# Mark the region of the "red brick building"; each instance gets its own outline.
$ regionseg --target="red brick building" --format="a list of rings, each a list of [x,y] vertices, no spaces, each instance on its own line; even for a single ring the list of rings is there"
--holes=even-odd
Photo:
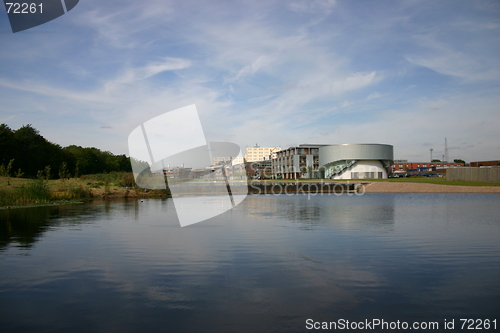
[[[438,168],[459,167],[463,167],[465,163],[443,162],[394,162],[393,169],[393,171],[401,171],[422,168],[427,168],[434,167]]]
[[[495,160],[493,161],[485,161],[471,162],[470,165],[472,167],[489,166],[496,166],[500,165],[500,160]]]

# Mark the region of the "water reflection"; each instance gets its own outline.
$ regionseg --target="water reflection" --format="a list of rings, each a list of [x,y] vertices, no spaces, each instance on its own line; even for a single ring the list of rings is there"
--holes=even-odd
[[[369,194],[368,194],[368,195],[348,197],[346,196],[339,198],[340,203],[334,203],[331,201],[323,207],[321,219],[334,223],[343,225],[347,228],[372,228],[387,231],[393,231],[395,214],[395,197],[392,195]]]
[[[39,238],[41,233],[47,228],[49,219],[51,215],[50,210],[45,207],[40,207],[33,209],[18,209],[0,210],[0,250],[1,250],[8,246],[14,240],[22,247],[29,247]]]
[[[352,320],[379,318],[402,320],[444,320],[458,317],[479,318],[494,317],[500,300],[500,260],[498,195],[440,195],[368,194],[364,196],[288,196],[250,196],[234,209],[207,221],[181,229],[171,199],[96,203],[1,212],[3,251],[0,256],[0,320],[3,332],[37,332],[45,330],[78,332],[101,331],[139,332],[146,331],[203,332],[305,332],[305,320],[311,318],[330,321],[342,318]],[[19,243],[30,244],[29,256],[20,256]]]
[[[105,200],[96,200],[78,204],[56,205],[41,206],[37,207],[2,209],[0,211],[0,251],[4,249],[14,242],[18,246],[24,248],[29,248],[36,242],[42,238],[44,233],[55,227],[63,226],[68,227],[72,226],[75,227],[81,224],[85,224],[92,223],[105,217],[116,217],[116,213],[120,214],[128,219],[133,214],[135,220],[139,220],[139,208],[142,201],[133,199],[135,200],[117,200],[113,201]]]
[[[0,210],[0,250],[6,248],[10,243],[15,242],[19,247],[30,248],[36,241],[40,240],[44,232],[48,231],[52,227],[63,225],[67,226],[81,223],[84,219],[88,223],[98,217],[91,211],[83,212],[78,205],[57,205],[52,206],[45,206],[25,208],[5,209]]]
[[[307,230],[331,224],[342,225],[346,228],[377,228],[387,231],[393,230],[395,213],[395,196],[389,195],[370,194],[361,196],[343,194],[339,195],[329,194],[317,194],[316,196],[300,195],[269,195],[251,196],[251,199],[247,200],[244,207],[246,216],[258,219],[282,219],[288,222],[297,222],[301,228]]]

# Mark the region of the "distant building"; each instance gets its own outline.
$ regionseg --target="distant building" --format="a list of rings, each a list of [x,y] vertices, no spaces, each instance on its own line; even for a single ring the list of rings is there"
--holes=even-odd
[[[190,174],[189,174],[188,178],[201,178],[204,176],[205,176],[210,173],[210,170],[206,169],[194,169],[196,170],[191,170]]]
[[[226,164],[230,162],[231,161],[231,157],[213,157],[212,160],[212,165],[216,166],[217,165],[222,164]]]
[[[243,164],[244,162],[244,157],[240,156],[239,156],[235,158],[234,158],[232,162],[233,167],[235,165]]]
[[[173,168],[167,168],[163,169],[163,173],[165,177],[172,178],[190,178],[192,168],[175,167]]]
[[[465,163],[441,162],[403,162],[405,163],[395,161],[392,169],[394,173],[395,172],[400,172],[424,168],[442,168],[459,167],[463,167]]]
[[[246,162],[245,165],[246,171],[248,176],[252,178],[259,179],[269,179],[274,178],[273,175],[274,175],[272,169],[272,160],[263,160],[265,161],[251,162]]]
[[[267,160],[271,158],[272,159],[276,157],[276,152],[280,151],[282,147],[261,147],[257,145],[253,147],[246,148],[245,160],[246,162],[250,162],[261,161],[265,159]]]
[[[212,165],[215,166],[224,164],[228,164],[235,165],[244,163],[244,158],[241,156],[237,156],[239,157],[216,157],[212,158]]]
[[[287,179],[297,179],[301,178],[307,174],[311,179],[313,175],[308,173],[318,172],[319,168],[319,148],[325,145],[316,145],[304,144],[276,152],[276,157],[272,161],[272,172],[276,178]]]
[[[490,166],[499,166],[500,164],[500,160],[493,160],[491,161],[484,161],[470,162],[470,166],[473,167]]]

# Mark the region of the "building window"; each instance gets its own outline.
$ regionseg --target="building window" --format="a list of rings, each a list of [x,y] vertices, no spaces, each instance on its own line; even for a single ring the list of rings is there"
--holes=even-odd
[[[378,178],[381,179],[383,178],[383,172],[378,172]]]
[[[351,172],[351,179],[359,179],[359,173],[357,172]]]

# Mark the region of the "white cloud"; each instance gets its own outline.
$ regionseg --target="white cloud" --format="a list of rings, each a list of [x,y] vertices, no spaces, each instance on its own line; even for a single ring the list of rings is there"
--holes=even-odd
[[[441,74],[453,76],[467,81],[482,80],[496,80],[500,75],[500,65],[494,55],[498,53],[499,43],[498,38],[491,39],[487,37],[498,35],[500,31],[500,25],[483,22],[458,19],[452,18],[439,23],[432,30],[428,29],[417,32],[411,37],[417,47],[411,54],[406,55],[406,60],[415,65],[426,67]]]
[[[347,101],[346,99],[342,104],[341,106],[342,108],[350,106],[352,103]]]
[[[78,91],[75,91],[57,87],[58,88],[50,87],[38,82],[25,81],[19,82],[11,82],[10,80],[2,79],[0,77],[0,85],[7,88],[19,90],[47,96],[55,98],[62,98],[80,101],[108,103],[112,101],[105,96],[102,96],[98,94]]]
[[[367,100],[370,100],[382,97],[383,96],[376,92],[374,93],[373,93],[369,95],[368,94]]]
[[[269,66],[272,62],[272,61],[271,57],[267,56],[259,56],[258,58],[249,65],[245,66],[238,71],[234,78],[230,78],[226,81],[230,82],[232,81],[241,79],[247,76],[249,76],[255,74],[257,70],[258,70],[262,67]]]
[[[473,58],[458,51],[454,51],[445,49],[440,49],[430,55],[422,56],[407,56],[406,59],[413,64],[426,67],[439,73],[452,76],[466,80],[486,80],[497,79],[500,74],[499,67],[495,64],[489,64],[485,63],[479,59]]]
[[[179,70],[190,67],[191,63],[189,60],[176,58],[167,58],[162,62],[156,62],[149,64],[145,67],[133,68],[129,68],[124,71],[125,72],[115,79],[111,80],[106,83],[106,90],[112,89],[118,84],[124,84],[131,83],[137,81],[144,80],[162,72],[169,71]]]
[[[296,1],[291,1],[287,3],[287,7],[292,11],[298,13],[323,13],[330,10],[336,4],[336,0],[294,0]]]
[[[335,94],[340,94],[346,92],[363,88],[374,83],[381,79],[376,77],[376,72],[372,72],[368,74],[360,73],[356,73],[352,74],[345,78],[343,78],[334,82],[331,88],[331,92]]]

